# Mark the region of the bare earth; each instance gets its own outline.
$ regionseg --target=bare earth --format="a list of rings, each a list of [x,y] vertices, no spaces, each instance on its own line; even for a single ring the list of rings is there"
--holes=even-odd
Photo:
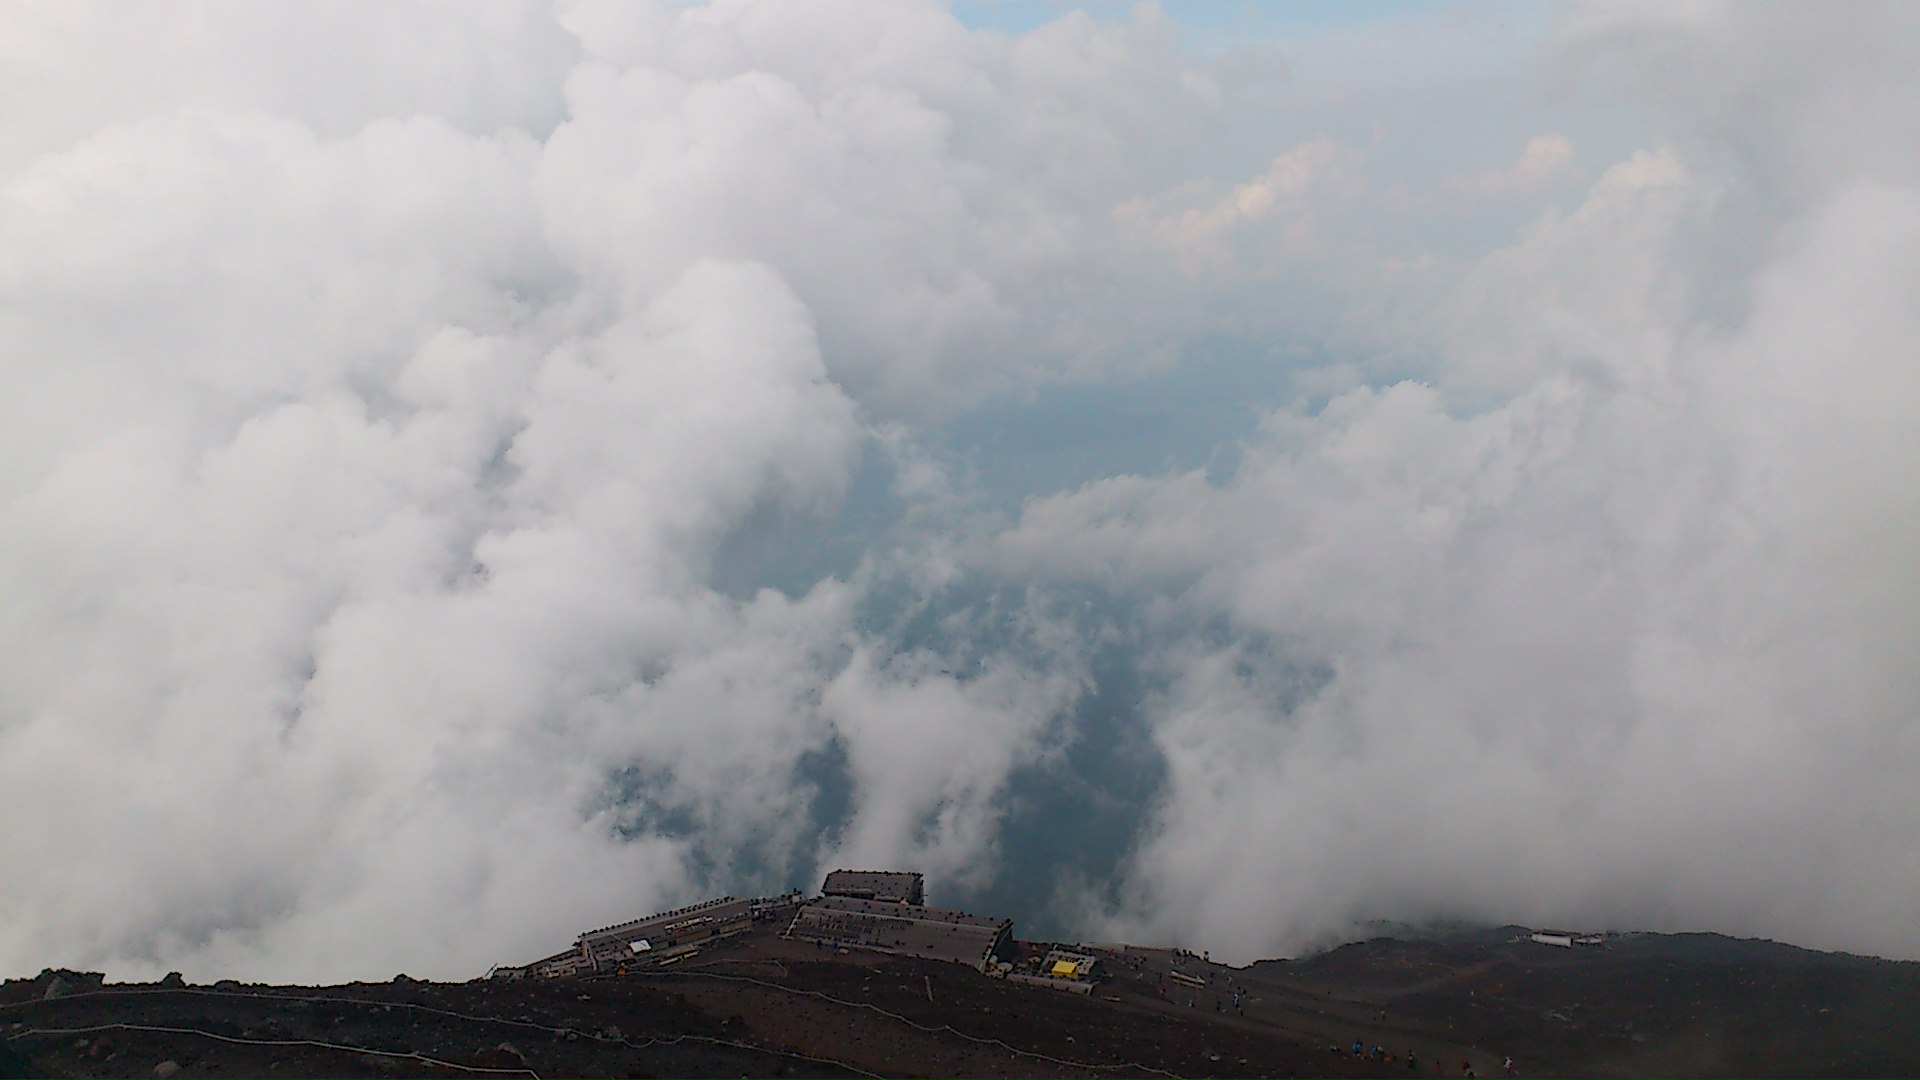
[[[330,987],[99,985],[68,972],[0,984],[0,1077],[337,1076],[1429,1076],[1499,1076],[1509,1054],[1517,1075],[1920,1075],[1920,966],[1705,935],[1633,935],[1573,951],[1511,940],[1512,930],[1445,942],[1371,941],[1296,962],[1269,961],[1234,969],[1164,950],[1129,949],[1088,998],[991,979],[958,965],[812,947],[761,928],[660,973],[601,979],[434,984],[407,979]],[[1390,1054],[1386,1062],[1347,1053],[1355,1040]],[[1169,976],[1175,972],[1204,981],[1199,988]]]

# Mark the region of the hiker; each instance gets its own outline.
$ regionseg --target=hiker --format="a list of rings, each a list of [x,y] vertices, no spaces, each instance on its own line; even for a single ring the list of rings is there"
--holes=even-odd
[[[1510,1055],[1505,1057],[1503,1065],[1503,1070],[1505,1075],[1509,1076],[1513,1075],[1514,1069],[1514,1062]]]
[[[1407,1053],[1407,1064],[1409,1071],[1417,1071],[1418,1066],[1416,1053],[1411,1048]]]

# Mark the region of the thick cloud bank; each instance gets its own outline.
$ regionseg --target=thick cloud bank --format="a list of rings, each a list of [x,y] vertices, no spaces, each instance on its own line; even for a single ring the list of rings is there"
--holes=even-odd
[[[924,868],[940,901],[995,903],[1067,933],[1174,941],[1246,959],[1325,944],[1369,920],[1463,919],[1721,930],[1898,956],[1920,956],[1920,440],[1908,415],[1920,394],[1920,27],[1911,8],[1584,10],[1476,66],[1470,43],[1519,31],[1445,14],[1206,56],[1151,6],[1110,24],[1073,14],[1021,35],[968,27],[938,5],[818,3],[16,8],[1,51],[0,248],[0,964],[309,979],[473,972],[554,947],[579,928],[721,891],[777,890],[853,862]],[[1417,100],[1485,110],[1484,134],[1436,142]],[[1370,58],[1379,74],[1315,75],[1318,54]]]

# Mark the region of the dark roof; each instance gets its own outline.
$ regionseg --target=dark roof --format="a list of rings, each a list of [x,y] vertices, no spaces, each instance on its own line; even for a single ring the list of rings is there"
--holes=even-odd
[[[601,938],[610,934],[626,934],[649,928],[658,923],[697,914],[709,914],[723,917],[733,914],[746,914],[749,910],[748,901],[727,896],[672,910],[630,921],[581,933],[577,940],[584,942]]]
[[[924,875],[918,872],[837,869],[828,874],[823,885],[823,892],[854,891],[888,895],[906,895],[923,883]]]
[[[828,896],[801,907],[787,935],[805,940],[818,940],[900,954],[980,966],[995,943],[1011,930],[1011,920],[978,916],[959,911],[852,898]]]

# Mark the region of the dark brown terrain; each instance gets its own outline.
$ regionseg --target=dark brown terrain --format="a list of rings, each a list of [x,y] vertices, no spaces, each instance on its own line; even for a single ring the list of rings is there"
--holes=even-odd
[[[1565,950],[1512,939],[1513,930],[1446,941],[1368,941],[1302,960],[1228,968],[1168,950],[1129,949],[1087,997],[990,979],[962,966],[803,945],[763,927],[662,972],[613,978],[429,983],[408,979],[327,987],[97,983],[83,974],[50,972],[0,985],[0,1076],[955,1076],[1461,1076],[1463,1060],[1479,1077],[1499,1076],[1509,1054],[1517,1075],[1920,1075],[1920,966],[1705,935],[1626,935],[1601,946]],[[1355,1040],[1390,1054],[1386,1062],[1345,1052]],[[1205,982],[1201,988],[1170,977],[1173,971]]]

